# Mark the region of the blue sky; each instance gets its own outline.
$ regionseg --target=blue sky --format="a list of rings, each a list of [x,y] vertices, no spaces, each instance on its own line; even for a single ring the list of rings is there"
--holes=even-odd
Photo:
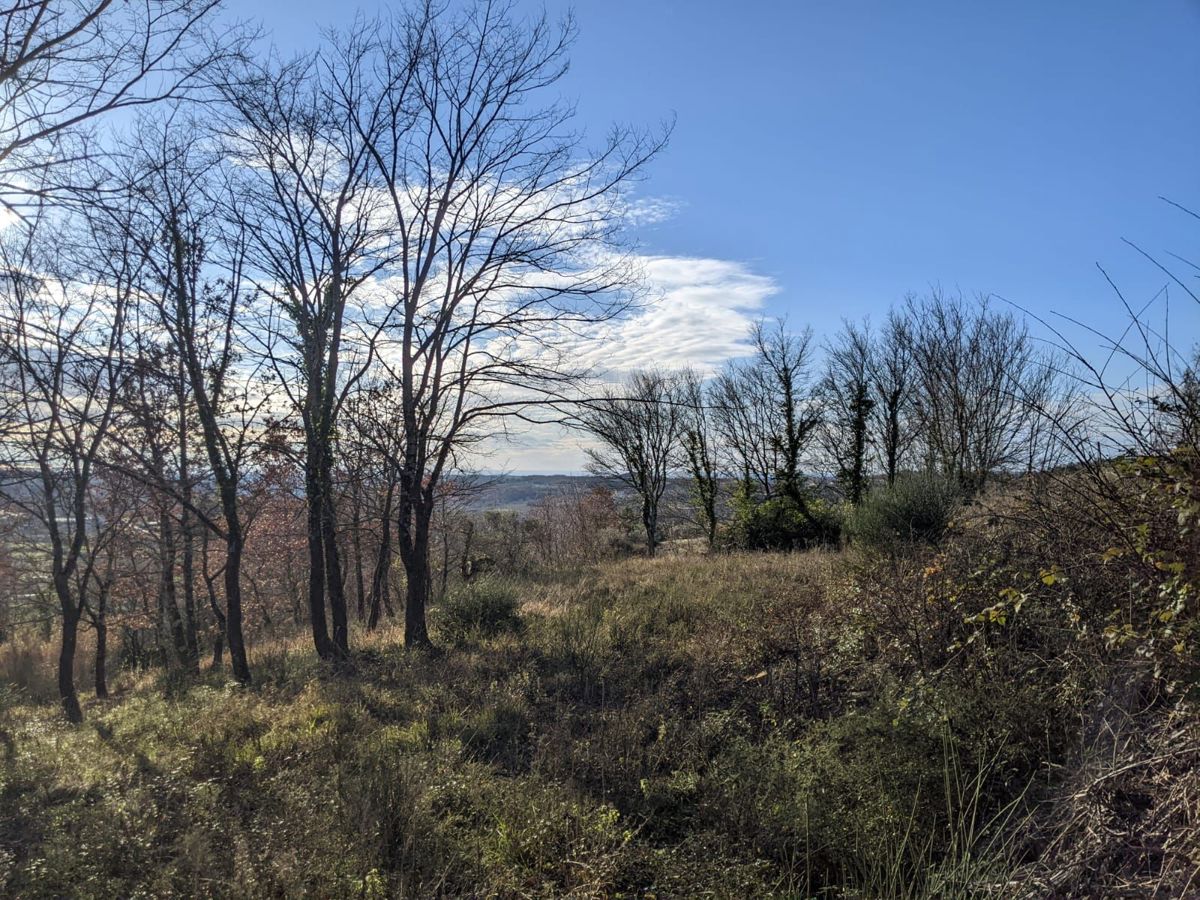
[[[1148,297],[1165,281],[1120,241],[1124,236],[1157,253],[1199,257],[1200,223],[1164,205],[1159,195],[1200,208],[1200,0],[1036,2],[717,2],[713,0],[545,0],[551,17],[574,8],[580,33],[561,92],[579,101],[580,122],[599,137],[613,121],[650,124],[675,116],[675,135],[642,190],[675,205],[670,218],[637,229],[641,248],[686,283],[684,259],[706,261],[705,303],[728,289],[730,307],[699,330],[716,340],[713,362],[728,351],[730,318],[779,313],[827,334],[845,317],[882,316],[891,302],[932,285],[998,294],[1038,313],[1063,312],[1110,331],[1121,326],[1121,309],[1094,265],[1101,262],[1134,299]],[[306,0],[242,0],[237,11],[261,19],[284,49],[313,42],[318,26],[354,6]],[[1200,317],[1180,301],[1181,325],[1196,334]],[[519,7],[536,13],[544,4],[529,2]]]

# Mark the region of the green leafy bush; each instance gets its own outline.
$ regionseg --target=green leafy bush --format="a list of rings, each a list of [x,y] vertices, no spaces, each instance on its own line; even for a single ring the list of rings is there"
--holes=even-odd
[[[757,503],[745,501],[735,506],[735,519],[731,531],[732,542],[744,549],[760,551],[779,550],[795,550],[823,546],[834,546],[839,542],[842,529],[841,517],[837,508],[818,500],[810,500],[803,504],[790,497],[779,496]]]
[[[853,511],[848,524],[851,537],[856,543],[873,548],[885,550],[912,543],[939,544],[947,533],[953,516],[960,503],[960,493],[952,481],[933,475],[902,475],[892,486],[875,490]]]
[[[438,624],[443,636],[454,642],[459,642],[473,636],[491,636],[506,631],[518,631],[522,627],[519,596],[511,584],[501,580],[487,579],[470,584],[450,594],[438,611]]]

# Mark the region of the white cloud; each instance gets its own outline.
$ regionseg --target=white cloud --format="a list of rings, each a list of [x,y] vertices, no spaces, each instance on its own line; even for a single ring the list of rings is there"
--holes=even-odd
[[[630,226],[649,225],[659,224],[672,218],[676,215],[682,206],[681,202],[665,197],[648,197],[635,200],[628,203],[624,213],[625,220]]]
[[[780,289],[772,278],[755,273],[740,262],[705,258],[653,256],[641,259],[649,289],[648,302],[630,315],[603,328],[579,342],[576,359],[607,380],[618,380],[635,369],[655,367],[676,368],[691,366],[709,375],[726,362],[749,353],[747,339],[753,323],[762,313],[765,301]],[[581,472],[585,466],[584,436],[553,426],[534,426],[512,441],[487,447],[491,455],[484,468],[520,472]]]
[[[726,361],[748,353],[746,338],[766,299],[778,291],[778,285],[772,278],[751,272],[744,264],[732,261],[701,258],[657,256],[642,259],[649,290],[649,302],[629,316],[602,329],[593,338],[581,342],[579,358],[608,377],[619,377],[635,369],[653,367],[676,368],[691,366],[710,374]]]

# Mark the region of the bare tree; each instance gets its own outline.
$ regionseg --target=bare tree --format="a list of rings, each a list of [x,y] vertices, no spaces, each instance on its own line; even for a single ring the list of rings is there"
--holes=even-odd
[[[636,492],[641,503],[641,519],[645,534],[647,555],[653,557],[658,544],[659,508],[673,468],[677,444],[685,419],[685,408],[680,402],[678,377],[661,372],[635,372],[623,387],[608,390],[587,403],[581,415],[582,426],[602,443],[600,447],[587,449],[590,470],[596,474],[616,478]]]
[[[769,499],[772,495],[779,464],[780,448],[772,438],[777,432],[779,408],[774,396],[773,387],[764,368],[755,362],[741,361],[729,364],[716,378],[708,392],[725,467],[738,478],[742,495],[747,499]]]
[[[913,420],[911,403],[915,380],[909,324],[902,312],[891,310],[885,323],[872,348],[870,378],[873,392],[872,419],[876,446],[884,476],[888,485],[894,485],[899,472],[918,437],[917,425]]]
[[[248,255],[260,294],[271,301],[261,328],[266,353],[303,425],[309,549],[309,608],[315,648],[323,659],[343,657],[348,653],[348,615],[338,546],[333,475],[336,423],[343,402],[366,370],[374,349],[366,321],[349,306],[357,289],[381,272],[389,260],[390,232],[384,228],[381,192],[371,179],[373,132],[363,132],[353,116],[363,101],[355,72],[346,70],[354,61],[353,48],[344,48],[350,56],[307,55],[285,63],[272,61],[224,92],[234,120],[225,137],[238,174],[228,210],[249,241]]]
[[[467,447],[518,418],[548,418],[547,404],[561,401],[583,372],[572,354],[580,329],[623,312],[636,274],[619,240],[627,206],[625,188],[662,145],[662,140],[616,128],[599,151],[589,152],[569,130],[574,108],[562,102],[538,105],[564,72],[574,26],[553,27],[545,18],[523,23],[507,2],[477,2],[454,14],[426,5],[415,12],[359,25],[337,38],[344,62],[332,69],[333,89],[355,124],[372,163],[371,176],[388,202],[388,229],[396,240],[387,270],[394,295],[378,357],[399,386],[404,447],[396,514],[398,546],[406,574],[406,644],[428,644],[425,610],[430,590],[430,528],[439,485]]]
[[[835,465],[836,476],[848,501],[855,505],[860,503],[867,491],[869,478],[869,454],[872,437],[870,428],[876,401],[872,390],[873,346],[869,325],[843,321],[842,328],[826,346],[825,370],[820,389],[825,415],[822,431],[822,438],[826,453]]]
[[[1,445],[4,458],[3,489],[9,501],[23,509],[40,524],[46,539],[53,588],[59,609],[61,628],[58,687],[65,714],[72,723],[82,720],[73,671],[79,623],[85,605],[75,579],[88,556],[90,525],[88,494],[101,455],[104,450],[124,372],[123,338],[134,273],[118,258],[107,272],[80,273],[67,265],[58,247],[52,252],[44,244],[38,227],[9,235],[4,245],[4,276],[0,288],[0,380],[3,407]]]
[[[119,468],[126,472],[135,471],[150,489],[150,502],[145,505],[145,531],[155,546],[158,566],[157,606],[160,641],[170,666],[195,670],[198,656],[194,632],[189,636],[189,625],[194,630],[194,610],[190,621],[181,613],[179,601],[180,515],[177,502],[178,486],[183,477],[182,461],[177,452],[180,436],[175,428],[177,386],[163,374],[175,368],[171,359],[161,348],[146,345],[143,334],[134,334],[130,340],[130,362],[119,400],[115,425],[121,434],[120,445],[137,449],[127,455],[137,458]]]
[[[383,609],[392,615],[390,574],[395,556],[394,510],[403,460],[403,434],[400,396],[396,384],[388,379],[375,379],[363,383],[357,393],[347,401],[346,416],[350,440],[359,446],[361,459],[365,461],[369,472],[359,472],[359,479],[368,480],[377,493],[373,517],[378,522],[370,585],[366,600],[368,630],[374,630],[378,625]]]
[[[772,393],[777,410],[769,440],[778,452],[775,475],[779,493],[795,502],[807,518],[808,512],[804,497],[802,468],[803,457],[814,437],[820,421],[818,404],[813,396],[810,376],[812,333],[809,327],[799,333],[788,332],[785,320],[778,320],[771,325],[761,321],[755,325],[753,340],[757,355],[757,362]]]
[[[142,122],[127,162],[120,172],[120,187],[103,207],[120,241],[111,251],[136,255],[143,274],[138,286],[139,339],[163,353],[173,364],[157,368],[152,375],[174,391],[179,480],[167,488],[179,509],[185,608],[196,615],[193,521],[215,534],[225,544],[222,570],[225,610],[213,609],[220,628],[220,644],[228,643],[234,678],[246,684],[250,679],[243,628],[242,567],[247,525],[243,496],[246,469],[271,396],[260,376],[261,361],[248,352],[247,312],[250,299],[242,276],[246,243],[244,232],[222,220],[221,192],[228,188],[218,159],[194,138],[197,123],[187,121],[192,137],[183,137],[174,119]],[[188,446],[197,433],[214,492],[216,509],[195,494]],[[135,457],[143,457],[147,444],[129,448]]]
[[[910,324],[910,344],[917,381],[912,400],[916,418],[920,421],[929,464],[959,483],[968,494],[981,490],[993,474],[1030,462],[1029,449],[1039,425],[1037,410],[1049,405],[1056,390],[1056,371],[1035,343],[1026,325],[1013,314],[992,310],[984,297],[974,303],[936,290],[923,300],[910,296],[905,307]]]
[[[128,568],[128,562],[124,557],[132,530],[133,512],[138,500],[138,484],[106,472],[91,485],[88,510],[92,522],[89,543],[83,564],[78,571],[78,592],[84,611],[95,632],[94,667],[94,688],[97,699],[108,698],[107,668],[109,616],[113,592],[123,571]]]
[[[716,431],[703,380],[694,369],[686,369],[680,377],[679,401],[682,405],[681,440],[682,462],[692,481],[693,503],[710,549],[715,545],[718,521],[718,498],[720,486],[720,476],[716,454]]]
[[[156,0],[152,2],[124,2],[120,0],[16,0],[0,11],[0,203],[12,209],[44,193],[66,176],[65,167],[94,153],[86,138],[86,128],[113,111],[147,106],[164,99],[193,97],[204,88],[205,75],[214,60],[236,58],[245,51],[244,36],[234,25],[219,33],[213,28],[222,0]],[[56,170],[47,181],[47,166]]]

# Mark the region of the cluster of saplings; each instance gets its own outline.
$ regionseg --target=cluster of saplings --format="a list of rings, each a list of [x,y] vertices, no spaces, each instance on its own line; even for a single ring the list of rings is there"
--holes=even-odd
[[[892,310],[881,328],[847,322],[838,334],[818,348],[811,331],[789,332],[785,322],[759,323],[753,332],[753,354],[707,379],[695,372],[644,371],[586,404],[579,419],[597,443],[590,451],[592,471],[621,480],[639,497],[647,552],[652,555],[661,538],[660,509],[670,479],[686,475],[691,485],[695,521],[709,543],[759,551],[837,544],[844,535],[875,544],[906,540],[937,541],[947,527],[955,503],[979,493],[992,479],[1049,468],[1062,458],[1061,432],[1072,391],[1061,364],[1039,348],[1022,318],[981,298],[972,300],[935,291]]]

